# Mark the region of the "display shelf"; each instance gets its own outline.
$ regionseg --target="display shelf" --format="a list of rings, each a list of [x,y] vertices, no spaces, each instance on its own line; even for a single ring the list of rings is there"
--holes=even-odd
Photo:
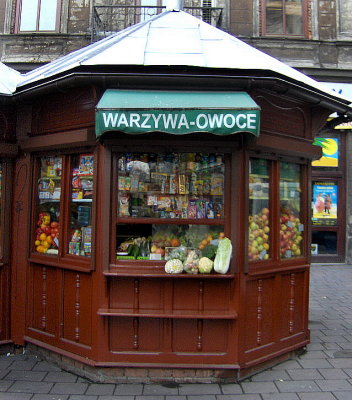
[[[174,223],[180,224],[203,225],[225,225],[225,218],[203,219],[198,219],[196,218],[192,219],[170,218],[138,217],[140,218],[128,217],[117,217],[116,223],[133,224],[171,224],[169,223],[176,224]]]
[[[222,310],[209,310],[205,311],[199,310],[154,310],[126,308],[100,308],[97,312],[98,315],[112,317],[132,317],[155,318],[187,319],[215,319],[217,320],[222,319],[233,320],[237,319],[238,314],[234,311]]]
[[[139,267],[134,265],[137,261],[132,260],[132,264],[125,261],[125,265],[121,265],[111,264],[108,270],[103,271],[103,275],[107,277],[130,277],[153,278],[176,279],[232,279],[236,276],[231,273],[223,274],[219,274],[214,272],[207,274],[191,274],[187,273],[173,274],[169,274],[164,271],[164,265],[166,261],[160,261],[160,267],[146,267],[146,263],[153,263],[155,266],[155,261],[151,260],[143,261],[143,266]]]
[[[92,199],[72,199],[72,202],[79,202],[92,203]]]

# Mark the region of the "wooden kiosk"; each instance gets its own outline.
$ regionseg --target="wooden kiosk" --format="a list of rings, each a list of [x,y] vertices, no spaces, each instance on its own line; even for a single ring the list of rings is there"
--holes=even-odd
[[[351,115],[348,101],[288,67],[183,12],[168,11],[154,18],[27,74],[13,96],[20,114],[17,126],[21,152],[16,161],[14,181],[12,240],[12,337],[15,344],[31,344],[69,366],[81,365],[82,374],[95,375],[114,381],[146,381],[158,380],[197,381],[237,380],[258,369],[286,358],[309,342],[308,318],[309,260],[310,161],[319,155],[319,148],[312,145],[313,138],[332,111]],[[189,60],[186,50],[178,63],[176,44],[184,49],[191,36],[174,35],[186,29],[200,30],[203,40],[217,40],[219,49],[229,47],[223,67],[217,55],[205,65]],[[198,271],[196,260],[202,257],[214,258],[219,241],[224,237],[231,239],[233,251],[229,269],[224,273]],[[137,43],[148,25],[151,40],[168,39],[169,48],[153,62],[153,45],[143,52],[144,65],[128,45]],[[164,272],[166,261],[176,258],[184,261],[188,271],[176,274]],[[236,57],[229,56],[237,49],[247,61],[236,68]],[[186,264],[190,251],[195,265]],[[163,28],[163,39],[155,33]]]

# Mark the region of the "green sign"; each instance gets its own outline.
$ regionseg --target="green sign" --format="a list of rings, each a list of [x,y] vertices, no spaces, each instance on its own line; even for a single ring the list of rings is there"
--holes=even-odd
[[[138,134],[156,131],[174,134],[186,134],[194,132],[207,132],[218,135],[227,135],[242,132],[248,132],[258,136],[260,123],[260,110],[203,110],[188,109],[178,110],[153,110],[155,109],[139,110],[123,109],[121,110],[98,110],[96,113],[96,134],[98,136],[107,131],[119,131],[127,133]]]

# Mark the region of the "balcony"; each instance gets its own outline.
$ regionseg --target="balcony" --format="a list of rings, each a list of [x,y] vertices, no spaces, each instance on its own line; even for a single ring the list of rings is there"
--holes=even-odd
[[[165,6],[117,5],[96,5],[93,6],[92,23],[91,42],[95,42],[111,34],[122,30],[137,23],[146,21],[155,15],[160,13],[165,10]],[[185,6],[183,10],[194,16],[214,26],[221,28],[222,24],[222,14],[223,8],[217,7],[197,7]],[[203,3],[209,3],[207,1]]]

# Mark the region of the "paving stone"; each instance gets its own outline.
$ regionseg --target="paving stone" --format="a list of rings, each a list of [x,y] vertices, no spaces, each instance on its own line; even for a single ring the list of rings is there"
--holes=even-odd
[[[79,383],[75,382],[77,383],[55,383],[50,392],[52,394],[69,394],[73,395],[80,394],[84,394],[87,389],[88,385],[87,383]]]
[[[289,392],[298,393],[313,392],[317,392],[320,390],[319,388],[314,381],[310,380],[302,380],[300,381],[290,381],[276,382],[276,384],[280,392]]]
[[[333,392],[333,394],[337,400],[351,400],[352,396],[352,395],[351,391],[340,391],[336,392]]]
[[[222,384],[221,383],[220,388],[223,394],[242,394],[243,392],[240,384]]]
[[[45,377],[47,373],[45,372],[36,371],[18,370],[10,370],[10,371],[7,376],[6,379],[13,380],[30,381],[31,382],[38,381],[42,381],[44,377]]]
[[[352,385],[346,380],[333,380],[329,379],[331,380],[318,380],[316,381],[317,385],[321,388],[322,391],[338,391],[351,390],[351,399],[352,397]]]
[[[54,364],[46,361],[40,361],[31,369],[34,371],[44,371],[48,372],[53,371],[61,371],[61,368]]]
[[[166,397],[165,395],[165,400],[187,400],[187,396],[181,395],[167,395]]]
[[[95,384],[95,383],[89,385],[87,391],[84,393],[87,395],[96,395],[100,396],[105,395],[111,395],[113,394],[115,389],[115,385],[113,384],[101,383],[103,384]]]
[[[8,370],[0,370],[0,379],[4,379],[9,372]]]
[[[348,379],[350,376],[341,369],[319,369],[320,374],[325,378],[323,379]]]
[[[5,392],[0,392],[0,400],[30,400],[32,396],[32,394],[28,393],[15,393],[9,392],[3,393]]]
[[[6,359],[0,359],[0,370],[8,369],[10,365],[11,365],[14,360]]]
[[[299,364],[300,364],[302,368],[307,368],[305,369],[314,368],[331,368],[331,364],[325,359],[307,359],[305,360],[299,360]]]
[[[262,397],[258,394],[238,394],[233,396],[229,395],[216,395],[216,400],[262,400]],[[228,396],[230,396],[232,397],[228,397]],[[193,400],[198,400],[196,399],[195,399]],[[226,397],[223,397],[224,396]],[[189,397],[188,398],[189,400]]]
[[[241,384],[244,393],[262,393],[260,394],[267,393],[274,393],[278,392],[278,390],[274,383],[270,382],[245,382]]]
[[[283,370],[288,369],[292,369],[301,368],[301,366],[298,362],[297,360],[288,360],[284,362],[277,365],[272,368],[272,370],[276,370],[280,369]]]
[[[141,395],[143,391],[143,385],[141,384],[118,384],[117,386],[116,384],[114,395],[120,395],[118,396],[125,395]]]
[[[99,396],[93,395],[94,396],[84,395],[71,395],[70,397],[69,395],[69,400],[98,400]]]
[[[287,372],[292,379],[293,380],[311,380],[320,379],[324,378],[322,376],[317,369],[304,369],[300,368],[302,369],[291,369],[287,370]]]
[[[299,396],[300,400],[336,400],[335,396],[331,393],[325,392],[318,392],[316,393],[305,393],[299,394]]]
[[[331,365],[335,368],[352,368],[352,359],[338,358],[340,359],[330,359],[329,361]]]
[[[187,396],[187,399],[190,400],[217,400],[216,395],[212,395],[206,394],[208,395],[202,394],[204,395],[191,395]]]
[[[10,381],[6,379],[4,379],[0,381],[0,392],[6,392],[6,391],[10,386],[14,384],[14,381]]]
[[[32,370],[32,368],[36,365],[38,361],[33,359],[30,359],[26,360],[20,360],[12,362],[10,366],[9,365],[9,369],[18,370]]]
[[[326,353],[325,355],[324,351],[318,350],[314,350],[306,353],[299,357],[300,360],[313,359],[317,359],[326,358]]]
[[[67,400],[69,399],[69,395],[59,395],[41,394],[36,394],[30,399],[33,400]],[[95,400],[93,399],[88,399],[91,400]],[[71,400],[73,399],[71,398],[70,398]]]
[[[49,393],[53,385],[52,383],[42,382],[37,382],[19,381],[15,381],[13,385],[11,387],[11,392],[35,393],[41,394],[45,393]]]
[[[269,394],[262,394],[262,399],[265,400],[299,400],[299,398],[297,394],[293,393],[273,393]]]
[[[78,380],[76,375],[68,372],[60,371],[50,371],[52,372],[48,372],[44,379],[44,381],[52,382],[57,383],[61,382],[64,383],[77,382],[77,380]]]
[[[131,395],[132,396],[126,395],[117,396],[111,395],[113,396],[98,396],[98,400],[135,400],[135,396]],[[71,395],[70,400],[72,400],[72,396]],[[149,397],[149,400],[151,400],[153,399]]]
[[[279,380],[291,380],[291,379],[286,370],[267,370],[269,371],[264,371],[251,377],[251,381],[254,382],[274,381]]]
[[[180,385],[179,390],[179,394],[193,395],[198,394],[196,395],[200,395],[207,394],[205,395],[217,394],[221,394],[221,392],[220,388],[218,384],[188,384],[186,385]]]
[[[140,396],[135,396],[135,400],[164,400],[164,396],[156,396],[150,397],[152,396],[146,396],[142,395]],[[213,400],[212,398],[211,400]]]
[[[144,385],[143,394],[144,395],[178,395],[178,389],[177,387],[173,388],[168,388],[168,387],[156,384],[146,384],[148,385]]]

